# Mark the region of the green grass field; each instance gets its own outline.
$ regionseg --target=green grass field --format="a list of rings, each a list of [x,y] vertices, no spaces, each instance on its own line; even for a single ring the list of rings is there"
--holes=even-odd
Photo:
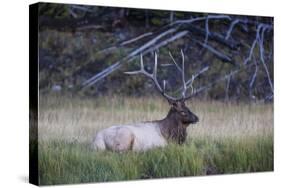
[[[39,173],[41,185],[95,182],[171,177],[239,173],[269,171],[273,171],[273,104],[243,104],[201,101],[190,101],[188,105],[193,112],[198,115],[200,122],[187,128],[188,134],[187,140],[182,146],[170,144],[166,147],[138,153],[132,151],[120,154],[108,151],[104,152],[91,151],[90,145],[97,131],[103,128],[118,124],[131,123],[142,121],[148,121],[162,118],[167,114],[169,107],[164,100],[153,98],[138,98],[104,97],[96,98],[95,100],[64,97],[46,97],[42,96],[40,100],[39,123]]]

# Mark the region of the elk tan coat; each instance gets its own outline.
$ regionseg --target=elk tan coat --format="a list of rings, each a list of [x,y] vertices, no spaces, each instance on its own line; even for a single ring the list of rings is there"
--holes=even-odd
[[[144,151],[152,148],[165,146],[168,143],[161,133],[160,126],[156,123],[142,123],[134,125],[127,125],[113,126],[103,130],[98,133],[93,143],[93,148],[99,150],[106,150],[106,149],[120,152],[128,150],[139,151]]]
[[[125,125],[113,126],[98,132],[92,146],[96,150],[108,150],[120,152],[129,150],[138,151],[145,151],[153,148],[166,146],[169,141],[173,141],[181,145],[185,140],[187,135],[186,130],[189,124],[198,122],[198,117],[190,111],[185,105],[183,101],[179,102],[173,103],[171,108],[166,118],[162,120],[142,123],[131,125]]]

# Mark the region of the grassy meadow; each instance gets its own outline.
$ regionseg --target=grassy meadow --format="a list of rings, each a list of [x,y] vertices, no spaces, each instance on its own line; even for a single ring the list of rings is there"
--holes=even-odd
[[[130,151],[121,154],[108,151],[104,152],[92,151],[90,145],[97,131],[116,124],[123,124],[160,119],[165,117],[169,109],[168,103],[160,98],[134,98],[112,97],[101,97],[93,99],[87,99],[42,95],[40,99],[39,122],[39,176],[41,185],[113,181],[171,177],[238,173],[268,171],[273,171],[273,104],[262,104],[228,103],[209,101],[201,101],[195,100],[188,102],[187,106],[199,117],[199,123],[187,127],[188,137],[183,145],[170,144],[166,147],[138,153]]]

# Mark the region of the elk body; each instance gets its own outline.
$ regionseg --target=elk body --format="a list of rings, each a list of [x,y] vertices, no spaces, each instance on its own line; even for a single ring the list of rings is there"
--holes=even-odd
[[[98,132],[91,146],[96,150],[109,150],[119,152],[130,150],[137,151],[145,151],[157,147],[164,147],[170,141],[175,143],[182,144],[186,139],[187,134],[186,129],[189,125],[198,122],[198,117],[189,110],[185,103],[187,99],[191,98],[192,95],[186,96],[187,89],[191,87],[193,91],[192,85],[193,79],[186,82],[184,76],[184,57],[182,51],[182,59],[183,57],[182,68],[178,70],[180,70],[182,74],[182,78],[183,88],[182,95],[179,99],[168,95],[165,91],[165,80],[164,83],[164,88],[161,87],[157,80],[157,54],[155,54],[155,60],[153,73],[148,73],[144,68],[142,56],[141,57],[141,67],[140,71],[126,72],[128,74],[143,74],[153,80],[157,89],[167,100],[170,105],[170,109],[167,115],[164,119],[160,120],[129,125],[119,125],[110,127],[105,129]],[[175,61],[173,62],[177,65]]]

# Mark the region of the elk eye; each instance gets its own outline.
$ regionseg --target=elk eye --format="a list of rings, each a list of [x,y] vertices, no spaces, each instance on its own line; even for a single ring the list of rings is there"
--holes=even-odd
[[[182,114],[180,115],[185,115],[187,114],[183,111],[179,112]]]

